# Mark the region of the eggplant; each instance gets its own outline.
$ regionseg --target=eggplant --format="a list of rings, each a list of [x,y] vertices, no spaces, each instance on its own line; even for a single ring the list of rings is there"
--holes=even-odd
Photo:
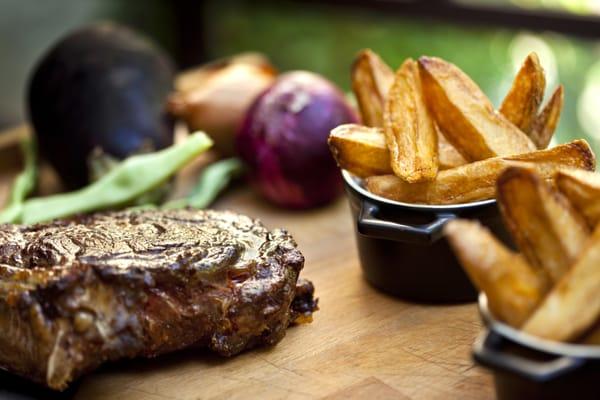
[[[30,79],[28,91],[28,104],[29,118],[35,132],[41,154],[56,169],[66,187],[73,189],[83,186],[89,182],[90,173],[89,160],[91,154],[99,151],[111,158],[124,159],[131,154],[162,149],[173,143],[173,121],[166,111],[166,98],[172,90],[174,75],[173,63],[167,55],[146,38],[128,28],[112,23],[97,23],[80,29],[69,34],[52,47],[36,66]]]

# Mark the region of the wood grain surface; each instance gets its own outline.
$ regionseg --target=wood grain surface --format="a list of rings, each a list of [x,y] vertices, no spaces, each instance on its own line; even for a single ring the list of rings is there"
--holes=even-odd
[[[155,359],[125,361],[106,365],[80,380],[64,397],[89,400],[100,399],[146,399],[150,400],[235,399],[401,399],[488,399],[494,397],[491,376],[484,370],[474,365],[470,354],[472,344],[481,327],[475,304],[444,306],[410,304],[380,293],[363,281],[354,241],[353,225],[346,200],[342,198],[330,206],[312,211],[296,212],[279,209],[268,204],[244,184],[229,191],[216,205],[216,209],[230,209],[259,218],[269,227],[285,227],[293,234],[306,258],[306,264],[302,276],[314,281],[321,308],[315,315],[313,323],[289,329],[286,337],[276,347],[253,350],[229,359],[220,357],[203,350],[187,350]],[[0,202],[6,196],[8,186],[18,168],[4,167],[0,174]],[[46,182],[43,191],[52,192],[57,181],[47,172],[41,175]],[[13,398],[21,398],[18,393],[12,393]]]

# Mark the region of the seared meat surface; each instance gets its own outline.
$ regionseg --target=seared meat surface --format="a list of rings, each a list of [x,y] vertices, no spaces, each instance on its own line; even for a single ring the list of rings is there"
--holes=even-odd
[[[283,230],[269,231],[258,221],[230,212],[184,210],[167,211],[135,211],[99,214],[68,220],[30,226],[0,225],[0,367],[56,389],[64,389],[72,380],[106,361],[140,356],[151,357],[188,346],[204,346],[228,357],[258,345],[272,345],[281,340],[289,323],[308,321],[316,307],[312,284],[297,279],[305,261],[291,236]]]

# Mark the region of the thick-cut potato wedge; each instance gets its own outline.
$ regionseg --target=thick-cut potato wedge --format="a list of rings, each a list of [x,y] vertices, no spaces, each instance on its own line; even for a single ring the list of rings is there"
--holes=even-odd
[[[339,167],[347,170],[353,174],[362,177],[392,173],[388,148],[386,147],[385,137],[381,128],[373,128],[355,124],[346,124],[337,127],[331,131],[328,142],[331,151]]]
[[[379,175],[393,174],[390,162],[389,151],[386,145],[384,134],[382,128],[373,128],[355,124],[344,124],[331,131],[328,142],[331,151],[339,167],[348,171],[360,177]],[[457,151],[440,133],[438,137],[439,169],[448,169],[468,163]]]
[[[535,146],[527,136],[494,109],[491,103],[478,86],[462,71],[452,64],[436,57],[421,57],[418,61],[424,95],[427,104],[436,122],[450,143],[468,160],[475,161],[498,156],[506,156],[524,153],[536,150]]]
[[[566,168],[579,168],[593,171],[595,167],[595,157],[586,140],[576,140],[566,144],[559,145],[553,148],[509,157],[497,157],[468,164],[439,172],[435,180],[428,182],[410,184],[394,176],[387,175],[370,177],[366,179],[366,186],[368,190],[377,195],[401,202],[424,204],[450,204],[465,203],[480,200],[494,198],[496,190],[495,185],[497,179],[503,170],[510,166],[517,166],[522,162],[536,170],[543,179],[551,179],[557,171]]]
[[[546,148],[550,142],[558,124],[563,106],[564,100],[564,94],[563,87],[561,84],[555,91],[541,112],[533,122],[531,131],[529,135],[532,140],[536,145],[540,149]]]
[[[556,341],[569,341],[575,339],[591,327],[596,321],[600,315],[600,254],[600,228],[598,226],[588,241],[583,251],[576,262],[546,297],[538,308],[526,322],[523,327],[524,331],[533,335]]]
[[[593,230],[600,221],[600,175],[596,173],[579,170],[567,170],[556,173],[555,182],[556,186],[569,200],[574,207],[583,215],[587,222],[589,227]]]
[[[443,170],[457,167],[468,163],[468,162],[445,137],[441,132],[437,126],[438,125],[434,125],[437,133],[438,147],[438,159],[439,169]]]
[[[438,168],[437,139],[437,133],[422,96],[421,86],[417,64],[413,59],[407,59],[397,71],[394,82],[388,93],[384,110],[384,131],[390,155],[392,169],[397,176],[408,182],[420,182],[432,180],[436,176]]]
[[[538,270],[542,274],[546,274],[551,282],[557,282],[569,269],[581,251],[591,234],[583,217],[575,210],[564,196],[557,191],[547,182],[543,180],[530,168],[510,167],[503,172],[497,181],[497,197],[504,221],[512,237],[530,265]]]
[[[394,80],[394,72],[378,55],[369,49],[364,49],[356,57],[351,69],[352,88],[358,103],[362,118],[362,121],[365,125],[373,127],[383,127],[383,112],[385,100],[388,92]]]
[[[500,106],[499,112],[523,132],[529,133],[531,129],[533,121],[537,116],[540,105],[543,99],[546,82],[544,72],[536,53],[530,53],[525,60],[515,78],[511,88]]]
[[[596,322],[595,326],[591,329],[582,337],[580,341],[582,344],[599,345],[600,345],[600,323]]]
[[[448,222],[443,230],[457,258],[475,285],[486,294],[489,306],[494,315],[513,326],[518,327],[530,316],[548,290],[548,282],[544,276],[538,274],[530,267],[522,256],[509,250],[491,234],[489,230],[477,222],[464,220],[456,220]]]

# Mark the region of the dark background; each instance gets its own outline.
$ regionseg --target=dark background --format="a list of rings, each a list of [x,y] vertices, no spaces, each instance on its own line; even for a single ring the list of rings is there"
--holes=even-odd
[[[230,0],[209,1],[163,0],[61,0],[45,1],[23,0],[0,0],[0,129],[25,121],[23,94],[31,68],[49,45],[66,32],[90,21],[115,20],[132,26],[148,35],[174,56],[181,69],[209,60],[243,51],[261,51],[267,54],[280,70],[307,69],[319,72],[337,83],[345,90],[349,90],[349,65],[359,48],[369,47],[380,53],[386,61],[396,68],[404,58],[425,54],[441,56],[457,64],[473,77],[497,105],[510,85],[513,75],[528,52],[536,50],[546,70],[548,84],[547,95],[559,82],[565,85],[565,107],[556,139],[561,142],[577,137],[586,137],[596,151],[600,149],[600,3],[596,0],[465,0],[461,1],[439,0],[415,1],[388,0],[270,1]]]

